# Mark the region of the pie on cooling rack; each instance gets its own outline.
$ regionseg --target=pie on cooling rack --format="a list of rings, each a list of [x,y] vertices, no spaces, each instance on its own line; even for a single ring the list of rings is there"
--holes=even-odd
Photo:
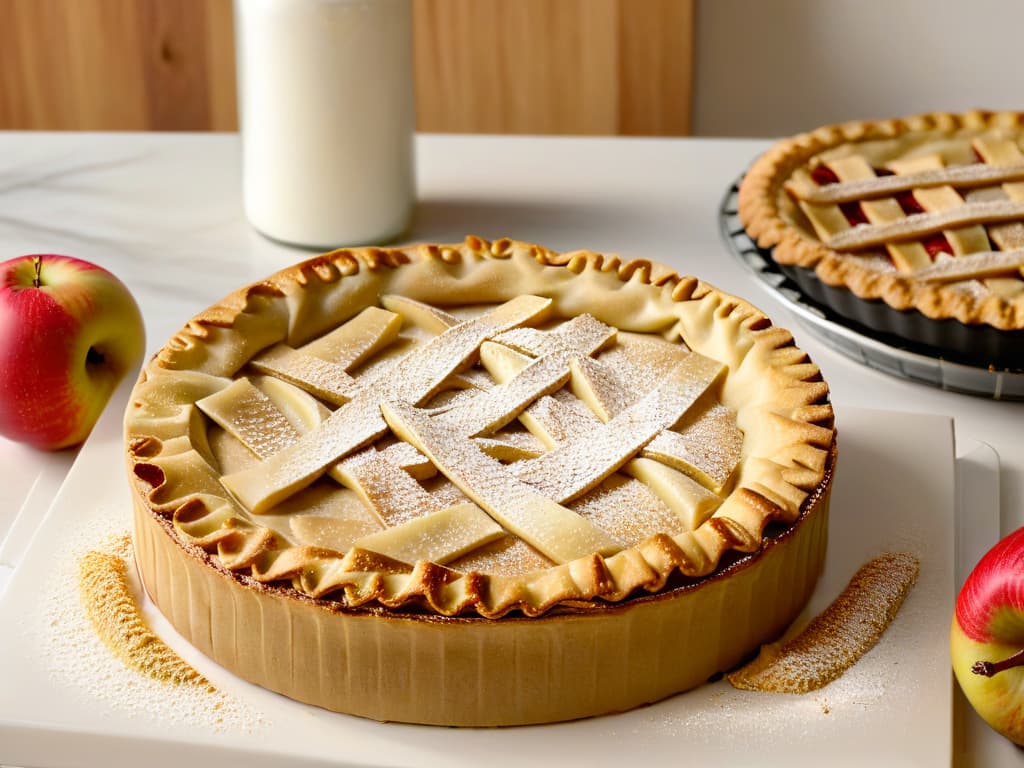
[[[960,115],[930,114],[895,120],[856,122],[821,128],[777,143],[752,165],[739,190],[739,215],[748,233],[808,294],[856,322],[969,358],[967,362],[1024,368],[1024,184],[1024,113],[978,111]]]
[[[748,304],[658,265],[585,252],[557,253],[525,243],[468,238],[463,245],[334,251],[235,292],[191,321],[144,367],[126,412],[126,444],[135,511],[134,541],[143,583],[157,606],[193,645],[239,676],[299,700],[376,719],[456,725],[501,725],[562,720],[627,709],[698,685],[779,634],[804,606],[823,564],[836,439],[826,383],[789,334]]]

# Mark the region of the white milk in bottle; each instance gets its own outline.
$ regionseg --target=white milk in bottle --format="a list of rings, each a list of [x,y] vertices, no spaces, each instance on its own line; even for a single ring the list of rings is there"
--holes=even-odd
[[[234,0],[239,106],[243,153],[243,197],[247,217],[257,230],[275,240],[321,249],[382,242],[399,236],[409,223],[414,202],[413,140],[415,116],[412,68],[412,16],[410,0]]]

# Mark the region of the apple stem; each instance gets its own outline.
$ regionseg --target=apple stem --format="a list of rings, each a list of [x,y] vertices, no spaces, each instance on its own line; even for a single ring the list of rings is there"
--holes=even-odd
[[[1007,669],[1019,666],[1024,665],[1024,649],[1011,656],[998,662],[978,661],[972,666],[971,671],[975,674],[991,677],[998,673]]]
[[[41,275],[42,259],[39,255],[34,258],[34,266],[35,272],[33,280],[33,287],[38,289],[41,285]]]

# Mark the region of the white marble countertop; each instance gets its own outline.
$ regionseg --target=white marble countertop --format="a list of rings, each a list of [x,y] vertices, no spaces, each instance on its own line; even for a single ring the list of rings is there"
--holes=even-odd
[[[416,221],[404,240],[458,241],[470,233],[489,238],[508,236],[558,249],[584,248],[661,261],[686,274],[694,274],[761,307],[779,324],[791,328],[830,384],[840,430],[846,405],[953,416],[958,443],[986,442],[999,453],[1001,525],[1003,535],[1024,524],[1024,405],[945,392],[864,368],[800,330],[789,308],[732,257],[720,238],[717,211],[727,189],[768,142],[759,140],[573,138],[424,135],[417,137],[418,203]],[[125,281],[144,310],[149,352],[155,351],[184,321],[231,290],[312,254],[268,241],[249,228],[241,210],[240,143],[234,134],[109,134],[0,132],[0,258],[39,252],[67,253],[103,265]],[[74,453],[42,454],[0,439],[0,538],[24,504],[42,513],[74,459]],[[969,717],[955,747],[956,765],[1018,765],[1024,753],[989,733],[976,717]]]

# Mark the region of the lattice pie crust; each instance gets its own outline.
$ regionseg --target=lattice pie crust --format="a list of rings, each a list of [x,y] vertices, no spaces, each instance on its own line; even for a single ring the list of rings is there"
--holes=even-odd
[[[780,263],[811,268],[826,285],[847,287],[862,299],[881,299],[897,310],[915,309],[932,319],[954,318],[965,324],[986,324],[1005,332],[1024,328],[1024,113],[976,111],[961,115],[936,113],[886,121],[861,121],[825,127],[779,142],[754,163],[739,189],[739,214],[749,234]]]
[[[335,251],[236,292],[189,322],[144,368],[125,413],[128,461],[136,512],[136,551],[146,589],[175,626],[206,654],[243,677],[302,701],[378,719],[465,725],[543,722],[622,710],[696,685],[778,634],[803,606],[822,566],[835,439],[827,386],[789,333],[740,300],[654,264],[583,252],[558,254],[523,242],[469,239],[462,245]]]

